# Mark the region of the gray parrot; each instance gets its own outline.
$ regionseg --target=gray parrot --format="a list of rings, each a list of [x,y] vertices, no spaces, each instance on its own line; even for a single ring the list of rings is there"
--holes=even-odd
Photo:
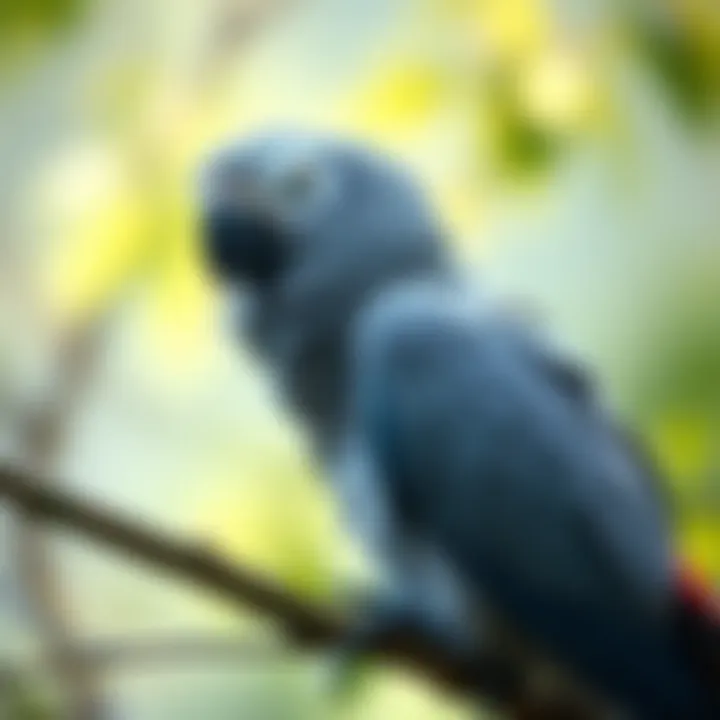
[[[280,396],[301,423],[340,501],[349,523],[384,570],[386,590],[361,638],[396,625],[414,627],[458,654],[471,653],[490,639],[498,620],[625,715],[643,720],[720,718],[720,621],[712,598],[676,561],[654,467],[605,409],[583,373],[466,283],[446,248],[443,226],[412,179],[387,157],[342,139],[302,132],[280,131],[239,141],[218,151],[202,170],[202,216],[206,257],[217,281],[245,297],[244,334],[262,362],[270,368]]]

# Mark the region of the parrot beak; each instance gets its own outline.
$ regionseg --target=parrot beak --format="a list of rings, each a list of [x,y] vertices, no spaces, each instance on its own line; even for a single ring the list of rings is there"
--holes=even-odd
[[[232,208],[216,207],[206,210],[202,220],[203,247],[206,262],[213,276],[224,282],[237,282],[255,285],[264,285],[277,278],[285,263],[285,244],[282,240],[280,229],[274,225],[269,218],[262,217],[259,213]]]

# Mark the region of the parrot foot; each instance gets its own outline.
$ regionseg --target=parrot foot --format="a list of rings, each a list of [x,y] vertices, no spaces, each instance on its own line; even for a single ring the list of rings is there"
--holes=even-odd
[[[464,677],[473,678],[477,672],[487,670],[480,657],[477,639],[470,628],[449,627],[424,613],[417,606],[392,598],[382,596],[366,599],[359,619],[340,642],[331,651],[329,681],[331,695],[339,694],[348,685],[348,681],[373,653],[398,643],[404,646],[408,640],[430,651],[435,651],[448,658]]]

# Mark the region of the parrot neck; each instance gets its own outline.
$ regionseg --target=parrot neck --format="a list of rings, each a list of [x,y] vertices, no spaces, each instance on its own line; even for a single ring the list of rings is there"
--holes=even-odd
[[[339,258],[320,267],[316,262],[301,266],[277,284],[255,294],[246,330],[250,342],[272,369],[283,401],[309,430],[311,442],[321,454],[331,449],[342,431],[345,419],[348,345],[355,318],[363,308],[380,294],[406,281],[430,277],[446,280],[454,275],[442,244],[430,237],[427,242],[384,246],[381,252],[373,252],[373,248],[362,247],[355,258]]]

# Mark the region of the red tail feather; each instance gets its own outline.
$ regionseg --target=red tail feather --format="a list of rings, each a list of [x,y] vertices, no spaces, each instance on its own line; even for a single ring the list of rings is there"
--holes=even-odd
[[[691,611],[700,616],[704,616],[720,625],[720,600],[711,585],[698,574],[687,566],[680,565],[677,571],[676,587],[680,604],[686,610]]]
[[[716,697],[720,707],[720,600],[715,594],[711,586],[692,570],[683,565],[678,567],[676,585],[678,608],[677,620],[679,634],[684,647],[689,654],[698,670],[707,681],[711,694]]]

